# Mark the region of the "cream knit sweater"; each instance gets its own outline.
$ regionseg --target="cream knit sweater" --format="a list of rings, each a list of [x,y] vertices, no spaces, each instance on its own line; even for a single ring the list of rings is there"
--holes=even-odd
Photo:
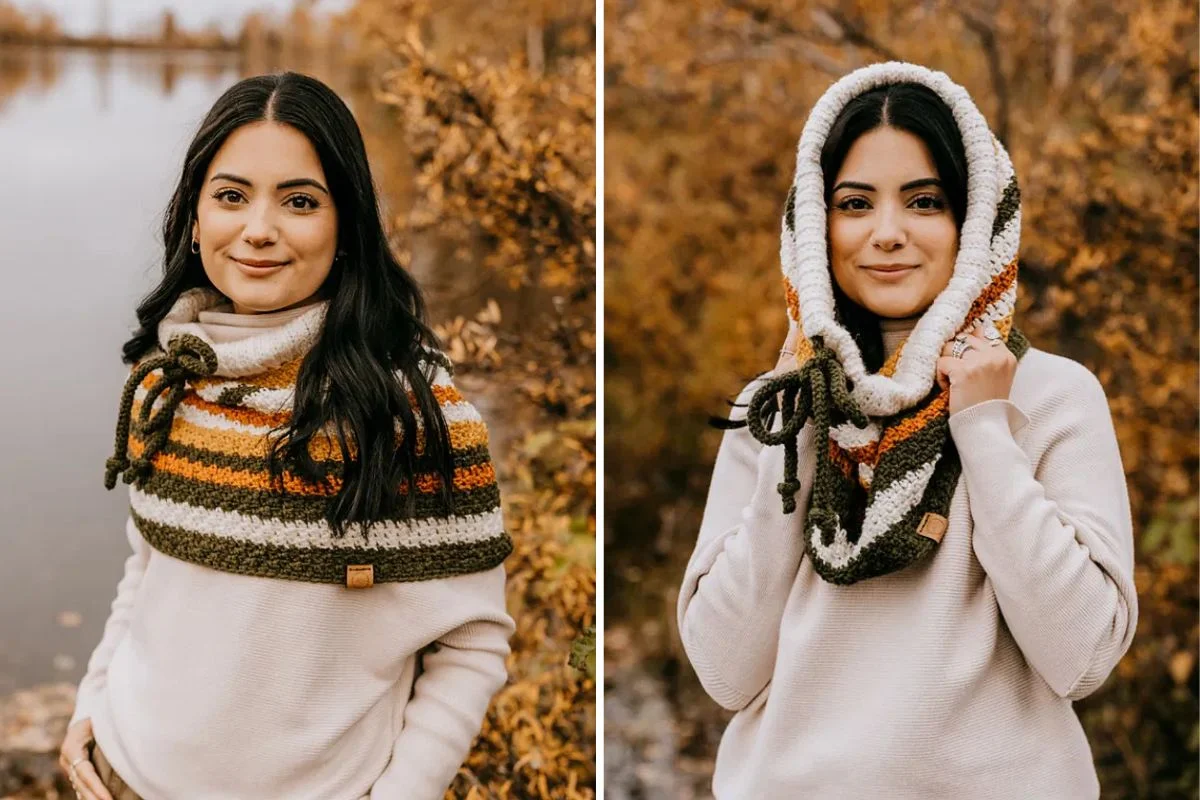
[[[775,485],[782,473],[782,447],[763,448],[744,428],[726,432],[719,451],[698,542],[687,568],[678,605],[678,625],[687,654],[707,692],[723,707],[738,711],[723,736],[716,763],[713,791],[719,800],[784,797],[1009,800],[1015,798],[1097,798],[1099,790],[1089,746],[1070,702],[1096,691],[1128,648],[1137,622],[1131,519],[1123,470],[1105,394],[1096,378],[1078,363],[1031,348],[1019,364],[1009,400],[989,401],[953,414],[949,423],[964,466],[944,539],[932,559],[901,571],[845,587],[824,582],[803,558],[802,524],[813,475],[811,426],[800,435],[800,493],[795,514],[783,515]],[[908,332],[894,328],[884,332],[890,351]]]
[[[434,800],[442,797],[478,732],[491,697],[507,681],[506,659],[513,622],[505,610],[504,568],[432,581],[378,584],[368,590],[230,574],[171,558],[148,546],[130,520],[125,530],[132,549],[103,635],[81,683],[73,721],[90,716],[98,745],[127,784],[143,797],[195,800],[286,798],[290,800]],[[199,322],[213,342],[238,341],[285,324],[305,309],[251,316],[203,311]],[[417,676],[418,650],[435,645],[423,658],[423,671]]]

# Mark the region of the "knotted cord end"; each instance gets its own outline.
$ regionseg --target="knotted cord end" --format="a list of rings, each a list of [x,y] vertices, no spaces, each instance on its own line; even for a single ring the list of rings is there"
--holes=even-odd
[[[777,489],[781,496],[783,501],[783,513],[790,514],[794,512],[796,508],[795,494],[800,490],[801,486],[799,481],[794,478],[790,478],[781,482],[777,485]]]
[[[132,461],[126,469],[123,476],[123,480],[128,484],[138,486],[147,478],[151,470],[151,464],[149,460],[144,458],[139,458]]]
[[[115,487],[118,475],[129,467],[128,461],[123,458],[115,457],[110,457],[106,462],[104,485],[107,490],[111,490]]]

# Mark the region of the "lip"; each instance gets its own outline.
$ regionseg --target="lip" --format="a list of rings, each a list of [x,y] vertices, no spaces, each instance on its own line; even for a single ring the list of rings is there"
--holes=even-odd
[[[285,261],[258,259],[247,259],[231,257],[236,262],[247,267],[257,269],[269,269],[287,265],[290,261]]]
[[[873,279],[888,282],[897,282],[903,280],[910,274],[917,269],[919,265],[885,264],[887,265],[863,265],[863,267]]]
[[[896,272],[914,269],[920,265],[896,264],[882,264],[880,265],[863,265],[863,268],[874,271],[883,272]]]

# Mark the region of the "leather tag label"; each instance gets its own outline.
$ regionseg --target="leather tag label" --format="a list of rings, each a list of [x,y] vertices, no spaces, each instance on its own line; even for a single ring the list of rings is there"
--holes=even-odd
[[[358,589],[371,588],[374,583],[373,565],[347,565],[346,586],[352,589]]]
[[[948,527],[948,521],[946,517],[930,512],[926,512],[923,517],[917,531],[921,535],[940,543]]]

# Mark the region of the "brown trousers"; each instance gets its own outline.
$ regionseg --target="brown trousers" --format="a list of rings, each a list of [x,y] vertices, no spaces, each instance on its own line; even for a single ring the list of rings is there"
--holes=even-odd
[[[90,744],[91,749],[90,756],[91,761],[96,770],[101,781],[115,800],[143,800],[140,796],[126,785],[122,778],[116,773],[94,740]]]

